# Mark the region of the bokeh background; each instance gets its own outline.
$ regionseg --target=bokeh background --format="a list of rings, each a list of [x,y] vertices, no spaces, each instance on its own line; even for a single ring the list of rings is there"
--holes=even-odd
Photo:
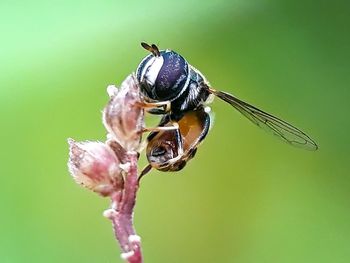
[[[138,64],[147,53],[139,46],[141,41],[154,42],[162,48],[171,48],[179,52],[206,75],[214,87],[230,92],[245,100],[287,120],[309,133],[321,145],[318,151],[310,152],[288,146],[261,131],[223,102],[216,100],[212,107],[215,117],[215,125],[195,157],[182,172],[171,174],[154,171],[144,178],[138,197],[135,218],[136,230],[142,237],[145,262],[199,262],[338,263],[350,261],[350,207],[349,148],[350,18],[349,1],[229,0],[205,1],[195,0],[159,1],[10,1],[0,1],[0,108],[1,120],[0,263],[33,262],[121,262],[109,221],[102,217],[102,213],[109,205],[109,201],[77,186],[69,176],[66,165],[68,156],[67,136],[79,140],[104,140],[105,132],[101,122],[101,111],[107,102],[106,85],[113,83],[118,85]],[[143,157],[141,165],[147,164]]]

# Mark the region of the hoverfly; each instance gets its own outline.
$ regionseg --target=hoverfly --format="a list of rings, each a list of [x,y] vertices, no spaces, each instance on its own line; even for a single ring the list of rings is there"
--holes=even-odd
[[[153,168],[163,171],[177,171],[182,169],[188,160],[194,157],[199,144],[207,135],[210,124],[210,118],[205,105],[211,102],[213,95],[228,103],[256,125],[271,133],[290,145],[309,150],[317,150],[318,146],[315,141],[302,131],[294,126],[274,116],[247,103],[228,93],[212,88],[202,73],[191,65],[177,52],[170,50],[159,50],[155,44],[149,45],[142,42],[141,46],[150,52],[140,63],[136,71],[136,76],[140,84],[141,92],[147,102],[156,103],[163,102],[166,107],[149,110],[154,114],[164,114],[158,126],[163,127],[173,126],[174,122],[178,124],[178,128],[151,132],[147,138],[148,142],[146,153],[149,163],[143,172],[144,174]]]

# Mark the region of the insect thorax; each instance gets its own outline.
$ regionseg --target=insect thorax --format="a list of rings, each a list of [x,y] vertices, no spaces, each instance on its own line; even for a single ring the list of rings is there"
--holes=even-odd
[[[189,81],[187,86],[182,94],[177,98],[171,102],[171,109],[173,113],[179,112],[183,112],[195,109],[196,108],[206,102],[210,94],[206,86],[208,84],[204,76],[197,70],[191,66],[189,66]]]

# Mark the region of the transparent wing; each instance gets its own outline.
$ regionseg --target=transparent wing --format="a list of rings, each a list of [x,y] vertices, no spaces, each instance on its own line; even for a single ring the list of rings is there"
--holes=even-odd
[[[225,92],[219,91],[209,88],[210,92],[231,105],[251,121],[256,125],[269,132],[275,135],[282,140],[288,144],[308,150],[317,150],[318,148],[317,144],[307,134],[290,124],[278,118],[255,107],[237,98],[232,95]]]

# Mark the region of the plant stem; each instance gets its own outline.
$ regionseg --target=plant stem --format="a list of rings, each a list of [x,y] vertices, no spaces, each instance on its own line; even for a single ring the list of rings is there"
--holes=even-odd
[[[130,263],[142,263],[142,258],[140,237],[135,232],[133,225],[133,212],[136,199],[136,195],[139,185],[137,171],[137,164],[138,156],[136,152],[128,152],[127,157],[129,163],[124,183],[124,189],[115,193],[115,194],[111,196],[112,202],[111,208],[105,212],[105,216],[109,218],[112,222],[116,239],[117,239],[123,252],[120,256]]]

